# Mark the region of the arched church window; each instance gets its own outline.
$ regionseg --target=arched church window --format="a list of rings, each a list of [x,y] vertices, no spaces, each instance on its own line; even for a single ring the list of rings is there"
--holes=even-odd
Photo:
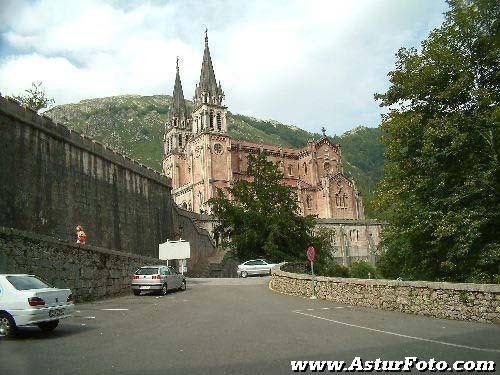
[[[179,134],[178,139],[179,143],[179,147],[182,147],[182,134]]]
[[[309,209],[311,209],[312,203],[312,199],[310,195],[309,194],[306,198],[306,202],[308,210]]]
[[[304,169],[304,173],[306,176],[308,172],[307,168],[307,165],[304,161],[303,165]]]
[[[325,162],[324,165],[324,170],[325,172],[329,172],[330,168],[330,164],[329,162]]]
[[[340,207],[341,205],[341,200],[339,195],[337,194],[335,194],[335,203],[337,207]]]
[[[292,165],[288,165],[288,173],[290,176],[294,173],[291,172],[293,172],[292,167]]]
[[[185,209],[189,208],[188,207],[187,203],[185,202],[182,203],[182,208]]]
[[[349,205],[347,205],[348,201],[348,197],[347,194],[344,194],[342,198],[343,198],[342,201],[343,205],[341,206],[346,207]]]
[[[187,144],[189,136],[187,133],[185,136],[185,144]]]
[[[213,111],[210,111],[209,116],[209,120],[210,130],[213,130],[214,128],[214,124]]]
[[[219,133],[222,129],[222,123],[221,114],[219,113],[217,113],[217,126]]]

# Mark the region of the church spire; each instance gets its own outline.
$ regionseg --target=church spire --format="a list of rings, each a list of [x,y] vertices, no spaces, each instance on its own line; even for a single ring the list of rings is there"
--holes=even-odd
[[[205,46],[199,83],[195,91],[195,101],[198,103],[210,103],[220,105],[224,96],[222,88],[217,83],[212,62],[208,42],[208,28],[205,31]]]
[[[176,65],[176,74],[174,88],[172,98],[172,104],[171,108],[169,112],[169,121],[171,126],[177,126],[184,127],[187,123],[188,114],[186,106],[182,87],[179,70],[179,59],[177,56]]]

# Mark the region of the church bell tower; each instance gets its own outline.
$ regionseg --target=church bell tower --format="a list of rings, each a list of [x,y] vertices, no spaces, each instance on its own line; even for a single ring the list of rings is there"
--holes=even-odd
[[[166,130],[164,136],[164,152],[165,156],[176,152],[180,152],[186,145],[191,135],[191,117],[186,106],[180,77],[179,70],[179,60],[177,57],[176,68],[176,75],[171,108],[168,114],[168,121],[166,125]]]
[[[193,100],[195,105],[195,108],[192,115],[192,133],[196,135],[200,133],[210,133],[227,134],[227,126],[226,117],[227,107],[222,105],[225,96],[220,83],[217,83],[212,62],[208,44],[207,29],[205,32],[205,46],[199,84],[196,86]]]

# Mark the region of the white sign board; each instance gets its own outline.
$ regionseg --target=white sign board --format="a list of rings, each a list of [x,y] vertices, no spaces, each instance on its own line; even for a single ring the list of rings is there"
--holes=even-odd
[[[190,259],[190,243],[182,240],[176,241],[168,241],[159,245],[159,259],[163,260]]]

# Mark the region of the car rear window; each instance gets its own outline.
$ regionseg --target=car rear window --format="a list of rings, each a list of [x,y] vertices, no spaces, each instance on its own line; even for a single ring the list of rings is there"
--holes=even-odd
[[[33,276],[7,276],[6,279],[13,285],[15,289],[20,290],[40,289],[47,288],[51,287],[45,283],[37,278]]]
[[[149,267],[147,268],[142,268],[138,269],[135,273],[137,275],[151,275],[158,274],[158,268],[156,267]]]

